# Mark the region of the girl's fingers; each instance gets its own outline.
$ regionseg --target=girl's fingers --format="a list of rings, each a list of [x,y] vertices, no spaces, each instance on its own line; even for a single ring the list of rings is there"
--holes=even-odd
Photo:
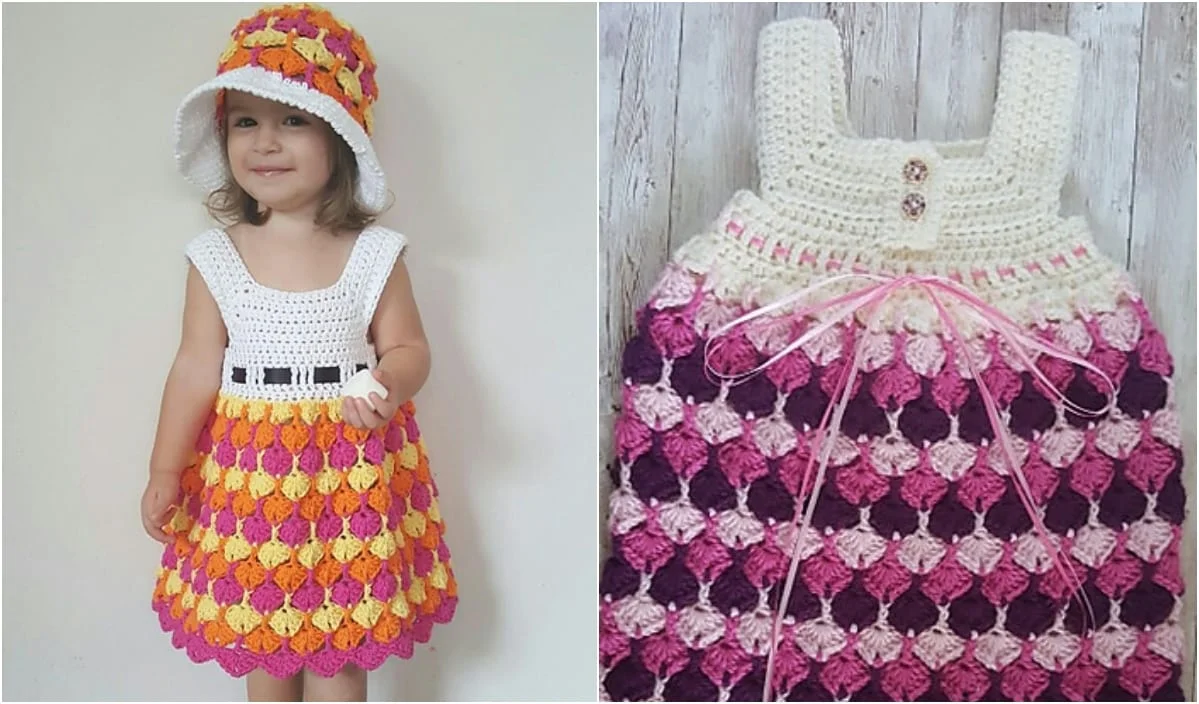
[[[143,517],[143,525],[146,531],[151,537],[157,541],[165,544],[170,542],[171,538],[159,525],[156,519],[147,520]]]
[[[155,508],[155,517],[159,519],[163,518],[171,507],[173,502],[171,497],[160,494],[155,496],[154,502]]]
[[[374,412],[363,398],[355,398],[361,422],[360,427],[364,429],[371,429],[374,425]]]
[[[368,429],[374,429],[387,422],[390,417],[385,413],[380,413],[379,409],[385,411],[390,408],[389,403],[375,392],[371,392],[369,404],[365,399],[350,396],[344,397],[342,414],[347,423],[357,428]],[[374,409],[369,405],[374,403]]]
[[[371,429],[376,428],[384,422],[384,418],[378,409],[382,407],[383,402],[377,394],[373,392],[369,395],[374,406],[373,410],[364,400],[363,404],[367,407],[369,414],[369,420]]]
[[[345,420],[352,426],[357,427],[361,427],[361,420],[358,414],[357,406],[355,404],[356,399],[353,397],[345,397],[342,406],[342,414]]]
[[[385,412],[390,409],[390,405],[385,399],[381,397],[375,392],[371,392],[370,397],[373,404],[376,410],[374,412],[377,420],[380,424],[387,421],[389,415]]]
[[[354,401],[357,414],[359,418],[359,427],[364,429],[369,427],[370,421],[370,411],[363,400],[360,398],[355,398]]]
[[[162,509],[156,514],[155,519],[160,524],[166,521],[168,516],[176,507],[172,502]]]

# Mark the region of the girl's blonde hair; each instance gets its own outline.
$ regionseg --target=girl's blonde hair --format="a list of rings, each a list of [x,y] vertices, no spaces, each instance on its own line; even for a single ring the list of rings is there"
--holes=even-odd
[[[358,164],[354,153],[347,142],[326,125],[333,152],[333,167],[317,212],[315,224],[319,227],[331,229],[335,233],[360,231],[374,223],[380,214],[366,209],[357,202],[355,195],[358,183]],[[271,210],[260,211],[258,202],[233,179],[229,178],[226,184],[209,194],[205,203],[210,215],[219,222],[227,226],[243,223],[258,226],[267,223]],[[227,131],[223,123],[221,128],[222,156],[228,170]]]

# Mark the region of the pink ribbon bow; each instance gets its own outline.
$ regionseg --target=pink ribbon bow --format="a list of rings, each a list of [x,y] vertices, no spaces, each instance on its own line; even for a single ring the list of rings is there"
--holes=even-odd
[[[1064,565],[1034,502],[1034,496],[1017,458],[1007,426],[1001,420],[998,404],[966,348],[966,343],[943,299],[958,303],[963,314],[1001,336],[1016,356],[1045,388],[1069,410],[1081,416],[1097,417],[1106,414],[1115,402],[1116,389],[1111,379],[1095,365],[1024,332],[1018,324],[962,286],[948,278],[926,275],[884,276],[860,272],[831,277],[737,318],[716,330],[705,343],[705,371],[736,384],[760,372],[863,309],[873,329],[881,304],[895,292],[909,287],[923,291],[931,301],[954,344],[961,348],[967,367],[978,388],[992,428],[1012,474],[1018,494],[1053,565],[1064,578],[1071,594],[1079,593],[1093,624],[1094,616],[1078,575],[1067,561]],[[865,279],[870,283],[850,293],[788,313],[802,318],[833,311],[765,362],[750,370],[736,374],[721,374],[710,366],[713,342],[730,331],[757,318],[791,306],[826,286],[849,279]],[[797,509],[793,523],[797,540],[811,523],[830,458],[856,378],[862,343],[860,339],[832,395],[840,398],[827,408],[813,440],[819,451],[810,454],[796,499]],[[1108,403],[1099,412],[1081,407],[1067,399],[1034,363],[1029,350],[1052,356],[1096,372],[1109,386]],[[776,651],[784,616],[797,573],[800,553],[795,549],[776,613],[768,652],[763,701],[771,700]],[[817,455],[819,462],[805,508],[804,494]]]

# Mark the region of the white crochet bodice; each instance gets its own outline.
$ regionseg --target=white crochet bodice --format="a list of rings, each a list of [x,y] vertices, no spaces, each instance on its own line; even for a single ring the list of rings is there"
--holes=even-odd
[[[360,233],[340,278],[328,288],[299,292],[283,291],[257,283],[224,229],[212,229],[191,240],[185,252],[204,279],[218,305],[228,332],[228,343],[223,363],[221,392],[238,397],[274,401],[297,400],[326,400],[340,397],[341,385],[361,367],[374,368],[378,362],[368,330],[384,286],[407,241],[402,234],[375,225]],[[291,383],[266,383],[270,376],[282,372],[291,375]],[[340,381],[327,381],[331,366],[338,368]]]
[[[858,268],[882,274],[915,273],[959,278],[985,299],[1016,318],[1050,319],[1077,309],[1107,309],[1129,285],[1126,276],[1096,249],[1084,218],[1060,216],[1060,195],[1071,161],[1077,115],[1080,49],[1070,38],[1041,32],[1009,31],[1003,36],[996,99],[989,133],[985,138],[947,142],[859,137],[849,122],[842,40],[833,22],[804,18],[770,23],[760,35],[755,93],[761,193],[738,191],[705,233],[691,239],[673,257],[684,268],[706,274],[708,284],[726,298],[763,303],[837,273]],[[890,325],[918,329],[936,326],[936,315],[922,303],[907,307],[898,295],[886,304]],[[845,290],[831,285],[824,294],[830,298]]]

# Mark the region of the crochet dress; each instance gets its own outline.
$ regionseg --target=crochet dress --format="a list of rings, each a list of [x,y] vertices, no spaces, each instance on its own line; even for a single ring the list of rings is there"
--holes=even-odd
[[[829,21],[801,19],[769,24],[760,38],[756,88],[761,194],[737,192],[712,225],[675,253],[638,316],[622,358],[623,406],[617,421],[610,522],[613,549],[600,575],[600,698],[607,700],[1094,700],[1181,699],[1182,632],[1179,551],[1184,508],[1181,444],[1170,353],[1129,279],[1097,251],[1083,219],[1059,216],[1059,194],[1069,166],[1080,60],[1077,45],[1062,36],[1016,31],[1005,33],[992,130],[986,139],[948,143],[859,138],[849,128],[840,37]]]
[[[262,286],[252,278],[227,234],[218,228],[190,241],[186,253],[211,290],[229,332],[220,393],[196,445],[195,461],[182,473],[180,505],[167,529],[175,538],[164,550],[152,601],[164,630],[196,663],[214,659],[234,677],[260,667],[279,678],[305,669],[330,677],[348,663],[374,670],[389,656],[411,657],[414,643],[428,641],[434,624],[449,622],[455,610],[457,590],[433,479],[411,401],[405,403],[387,425],[374,431],[358,430],[341,420],[341,384],[357,371],[378,364],[367,332],[385,282],[407,242],[401,234],[372,226],[359,235],[341,278],[329,288],[304,292],[286,292]]]

